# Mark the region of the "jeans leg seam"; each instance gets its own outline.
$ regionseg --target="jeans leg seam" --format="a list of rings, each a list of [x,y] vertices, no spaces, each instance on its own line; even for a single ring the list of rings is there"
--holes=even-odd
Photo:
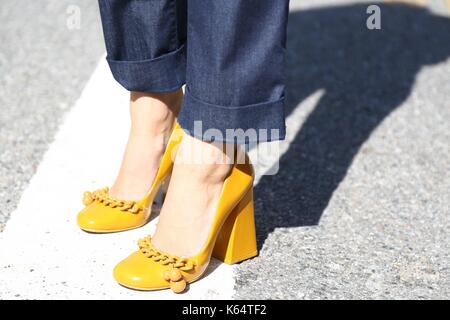
[[[227,110],[231,110],[248,109],[263,106],[275,104],[279,103],[283,103],[285,101],[285,97],[283,94],[279,99],[275,100],[269,100],[250,104],[237,106],[227,106],[208,102],[201,99],[194,95],[190,92],[189,87],[186,87],[186,95],[188,95],[190,99],[194,100],[195,101],[204,106],[207,106],[211,108],[223,109]]]

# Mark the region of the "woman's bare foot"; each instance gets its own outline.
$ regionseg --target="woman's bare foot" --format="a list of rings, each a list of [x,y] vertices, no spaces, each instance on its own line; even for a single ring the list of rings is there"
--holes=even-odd
[[[180,144],[176,157],[169,188],[161,212],[156,232],[152,239],[155,246],[163,251],[183,257],[189,257],[198,253],[204,244],[210,231],[217,204],[221,194],[223,184],[232,166],[231,156],[227,157],[226,145],[207,143],[186,135]],[[234,151],[234,146],[227,145],[230,149]]]
[[[181,89],[173,93],[155,94],[136,92],[132,92],[130,96],[131,129],[129,135],[128,141],[118,176],[110,189],[110,195],[119,199],[138,200],[147,194],[152,184],[157,171],[174,123],[182,102],[183,94]]]

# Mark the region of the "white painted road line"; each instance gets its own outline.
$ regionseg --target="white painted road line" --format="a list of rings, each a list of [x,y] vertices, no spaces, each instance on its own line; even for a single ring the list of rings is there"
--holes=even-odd
[[[88,298],[110,299],[121,298],[139,299],[192,298],[231,298],[233,290],[232,266],[214,263],[218,267],[203,280],[191,285],[187,294],[175,295],[169,291],[143,292],[130,290],[119,286],[112,277],[112,270],[115,264],[137,248],[136,241],[141,237],[152,233],[155,225],[155,219],[143,228],[121,233],[101,235],[87,234],[77,228],[75,215],[82,208],[81,197],[83,191],[110,185],[118,168],[128,131],[127,93],[114,81],[103,58],[77,103],[68,115],[21,199],[17,208],[0,237],[0,298],[60,298],[65,299]]]
[[[113,80],[106,62],[102,59],[76,104],[69,113],[26,190],[0,238],[0,299],[23,299],[174,299],[232,299],[234,283],[233,267],[213,261],[207,276],[203,279],[191,285],[186,294],[174,295],[170,290],[149,292],[134,291],[119,286],[112,277],[112,270],[115,264],[137,248],[137,239],[153,232],[157,218],[141,229],[120,233],[96,235],[83,232],[76,226],[76,214],[82,208],[81,199],[82,192],[111,184],[119,165],[128,130],[127,93]],[[309,108],[297,108],[300,112],[294,112],[287,121],[289,126],[288,140],[281,144],[281,152],[287,151],[290,140],[298,130],[295,124],[301,122],[296,120]],[[267,167],[278,160],[279,155],[266,158]],[[307,99],[304,103],[314,105]]]

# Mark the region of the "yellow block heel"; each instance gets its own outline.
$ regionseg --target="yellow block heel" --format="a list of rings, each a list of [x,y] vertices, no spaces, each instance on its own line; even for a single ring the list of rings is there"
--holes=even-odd
[[[78,213],[77,220],[78,226],[84,231],[96,233],[106,233],[122,231],[138,228],[146,224],[150,220],[152,204],[161,186],[164,190],[163,184],[168,182],[173,166],[173,153],[182,137],[181,128],[178,124],[176,124],[169,140],[157,173],[152,185],[146,196],[139,200],[124,200],[110,197],[108,187],[91,192],[84,192],[83,201],[85,208]]]
[[[155,290],[171,288],[174,293],[184,292],[187,284],[198,280],[205,271],[213,254],[223,261],[230,264],[239,262],[257,255],[255,228],[253,212],[253,168],[246,155],[244,163],[234,164],[230,173],[224,182],[221,195],[216,209],[211,228],[205,243],[199,253],[190,257],[179,257],[160,250],[153,245],[150,235],[138,241],[139,250],[135,252],[117,264],[114,270],[114,276],[117,282],[126,287],[141,290]]]
[[[237,206],[233,210],[222,227],[213,250],[213,256],[227,264],[234,264],[256,256],[258,253],[256,241],[256,234],[254,217],[253,196],[253,188],[250,188]]]

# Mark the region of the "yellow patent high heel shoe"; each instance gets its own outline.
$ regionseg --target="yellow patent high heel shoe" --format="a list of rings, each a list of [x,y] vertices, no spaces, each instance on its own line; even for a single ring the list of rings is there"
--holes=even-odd
[[[150,217],[152,204],[160,188],[164,188],[167,184],[173,167],[173,156],[174,150],[178,145],[180,139],[182,130],[180,126],[176,124],[169,140],[157,173],[152,185],[146,196],[139,200],[123,200],[114,198],[109,195],[108,187],[91,192],[85,192],[83,198],[84,209],[80,211],[77,217],[77,223],[81,229],[88,232],[101,233],[115,232],[128,230],[140,227],[147,223]]]
[[[183,292],[187,284],[198,280],[205,271],[209,263],[211,255],[228,264],[234,264],[253,257],[257,255],[256,235],[255,228],[253,202],[253,169],[246,154],[245,163],[234,165],[229,176],[225,179],[210,233],[202,249],[197,255],[187,258],[178,257],[162,251],[154,247],[149,236],[138,241],[139,250],[132,254],[117,265],[114,270],[114,278],[123,286],[134,289],[143,290],[154,290],[170,288],[176,293]]]

